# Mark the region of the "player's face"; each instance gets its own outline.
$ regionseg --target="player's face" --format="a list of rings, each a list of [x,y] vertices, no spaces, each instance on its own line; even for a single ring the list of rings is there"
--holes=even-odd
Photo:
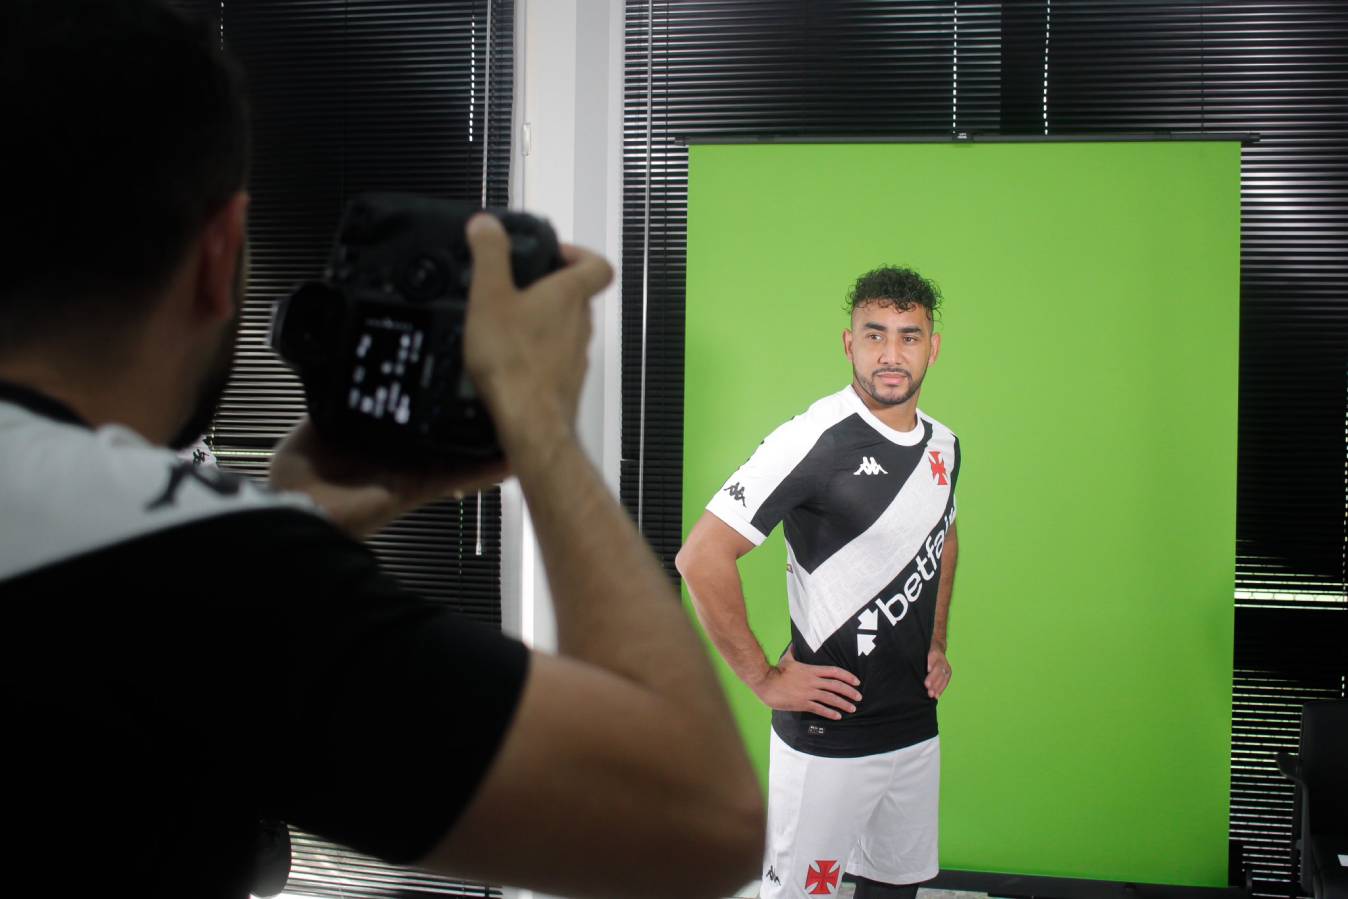
[[[939,352],[940,336],[933,333],[933,324],[927,310],[918,304],[902,311],[890,303],[872,302],[853,309],[852,328],[843,335],[845,352],[852,364],[856,386],[882,407],[902,405],[917,396],[929,365],[934,362]]]

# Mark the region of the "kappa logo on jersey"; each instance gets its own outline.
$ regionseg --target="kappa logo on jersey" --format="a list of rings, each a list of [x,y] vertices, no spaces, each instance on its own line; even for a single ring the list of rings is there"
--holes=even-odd
[[[774,867],[770,866],[765,875],[765,879],[770,881],[774,884],[780,885],[780,879],[776,873]]]
[[[878,464],[874,457],[863,456],[860,466],[853,474],[855,476],[863,474],[870,475],[887,474],[888,472]]]
[[[731,498],[740,502],[742,506],[748,507],[745,501],[745,490],[738,482],[725,488],[725,492],[729,494]]]
[[[837,860],[817,860],[809,869],[806,876],[805,889],[812,895],[830,895],[839,883],[840,869]]]
[[[926,583],[938,575],[947,532],[953,521],[954,511],[953,505],[947,516],[943,518],[939,529],[927,537],[924,544],[926,551],[925,557],[920,551],[908,569],[895,581],[902,580],[902,589],[887,599],[879,597],[857,617],[857,656],[866,656],[875,650],[881,612],[891,627],[905,618],[910,607],[921,595]]]
[[[946,463],[942,460],[940,451],[928,451],[932,477],[939,486],[949,486]]]

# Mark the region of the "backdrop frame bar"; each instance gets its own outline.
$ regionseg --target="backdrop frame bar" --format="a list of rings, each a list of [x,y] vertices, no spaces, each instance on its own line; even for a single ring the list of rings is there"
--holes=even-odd
[[[673,137],[678,145],[761,144],[908,143],[962,144],[967,143],[1062,143],[1234,141],[1246,146],[1260,143],[1261,135],[1257,132],[1179,132],[1168,131],[1101,134],[1007,135],[958,132],[950,135],[797,135],[783,134],[765,135],[747,134],[743,135],[725,134],[700,136],[676,133]]]

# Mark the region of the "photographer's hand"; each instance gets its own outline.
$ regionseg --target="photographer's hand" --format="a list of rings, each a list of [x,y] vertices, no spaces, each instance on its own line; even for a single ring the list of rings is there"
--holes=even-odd
[[[563,244],[560,248],[566,266],[523,289],[515,288],[508,259],[509,239],[499,222],[490,215],[479,215],[469,222],[468,237],[473,250],[475,269],[466,321],[465,366],[490,410],[508,458],[537,447],[551,444],[559,432],[571,433],[586,366],[586,351],[591,331],[589,300],[612,279],[612,268],[603,258],[589,251]]]
[[[498,483],[510,473],[504,460],[449,470],[422,468],[390,468],[324,443],[307,417],[278,445],[270,467],[270,485],[276,489],[302,492],[310,496],[338,526],[356,538],[369,536],[416,507],[439,500],[460,498]]]

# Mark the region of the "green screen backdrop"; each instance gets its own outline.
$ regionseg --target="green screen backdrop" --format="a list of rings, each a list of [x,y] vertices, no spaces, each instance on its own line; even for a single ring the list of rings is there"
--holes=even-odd
[[[858,275],[882,264],[908,264],[939,283],[945,296],[942,355],[927,377],[920,407],[953,428],[961,439],[962,466],[957,495],[960,552],[950,629],[951,686],[939,706],[942,741],[941,863],[947,869],[1202,886],[1227,883],[1239,294],[1239,145],[1233,142],[706,145],[690,147],[684,477],[684,534],[712,495],[773,428],[851,380],[841,341],[846,291]],[[751,625],[773,658],[789,641],[781,528],[741,561]],[[766,779],[769,714],[723,665],[722,674],[760,774]]]

